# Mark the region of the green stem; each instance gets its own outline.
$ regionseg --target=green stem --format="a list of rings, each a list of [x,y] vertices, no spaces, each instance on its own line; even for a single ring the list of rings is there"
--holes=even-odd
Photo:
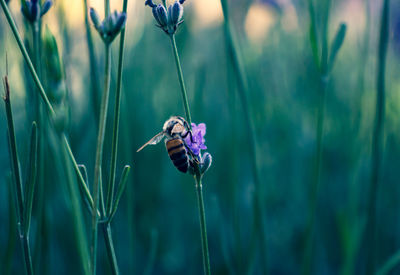
[[[117,260],[113,243],[111,225],[110,227],[110,223],[107,222],[102,224],[103,234],[105,240],[108,256],[109,257],[112,268],[112,273],[113,275],[117,275],[119,274],[119,270],[117,262]]]
[[[321,77],[319,95],[319,103],[317,109],[317,118],[316,137],[317,141],[316,146],[316,154],[315,163],[314,178],[310,190],[310,201],[309,208],[310,214],[306,230],[304,251],[303,255],[302,270],[302,274],[310,274],[311,270],[313,254],[314,236],[314,230],[318,200],[318,196],[320,183],[321,171],[322,150],[323,138],[324,121],[325,111],[325,105],[327,84],[323,77]]]
[[[187,95],[186,89],[184,81],[183,74],[180,62],[180,60],[178,52],[174,34],[173,33],[170,37],[171,42],[174,54],[176,66],[177,67],[178,77],[181,89],[181,93],[184,106],[185,113],[187,121],[189,125],[190,128],[191,126],[191,117],[189,105]]]
[[[94,200],[93,209],[96,210],[92,212],[92,229],[91,252],[91,261],[92,271],[93,275],[97,274],[96,273],[96,263],[97,241],[98,218],[97,211],[99,203],[99,186],[100,182],[103,151],[105,132],[108,106],[110,85],[111,69],[111,45],[107,43],[105,45],[105,55],[106,61],[105,65],[104,86],[104,92],[103,92],[100,110],[100,117],[98,131],[97,143],[96,156],[94,176],[93,189],[93,202]]]
[[[199,213],[200,225],[202,248],[203,260],[204,274],[209,275],[211,274],[210,267],[209,253],[208,248],[208,244],[206,226],[206,221],[202,189],[202,182],[201,177],[199,174],[195,176],[196,184],[196,192],[197,196]]]
[[[230,57],[236,77],[238,86],[238,94],[241,103],[246,124],[246,131],[248,140],[251,164],[255,187],[253,203],[254,213],[255,213],[253,230],[254,232],[250,245],[251,249],[250,254],[254,254],[254,248],[256,247],[256,243],[260,243],[261,258],[263,273],[267,274],[268,272],[267,255],[265,233],[265,212],[262,201],[262,188],[257,163],[257,144],[253,121],[251,117],[247,96],[249,90],[246,73],[245,74],[244,67],[240,59],[233,31],[230,23],[227,0],[221,0],[221,4],[223,9],[224,19],[224,28],[226,39],[227,52],[229,53]]]
[[[8,129],[8,133],[10,148],[11,159],[12,163],[11,162],[12,169],[14,176],[16,195],[16,205],[18,220],[18,231],[23,253],[26,271],[27,274],[33,274],[31,256],[29,248],[29,241],[27,235],[24,234],[25,230],[24,229],[25,224],[24,219],[24,196],[22,183],[19,164],[17,148],[16,140],[15,131],[12,112],[10,98],[10,89],[7,76],[5,76],[3,80],[4,82],[5,94],[4,98],[7,121]]]
[[[196,163],[195,168],[196,174],[195,178],[196,182],[196,186],[199,208],[200,222],[202,245],[203,262],[204,268],[204,273],[208,275],[211,274],[210,269],[210,265],[208,249],[208,245],[206,229],[206,224],[204,206],[202,191],[202,187],[201,176],[198,165]],[[179,82],[181,87],[181,91],[186,117],[190,128],[191,126],[191,117],[189,105],[183,75],[176,43],[173,33],[170,37],[175,59],[178,75]]]
[[[369,194],[367,214],[368,214],[366,238],[367,250],[366,268],[367,274],[373,274],[375,270],[377,252],[376,219],[378,186],[381,167],[381,162],[384,133],[385,103],[385,72],[388,43],[389,33],[389,10],[390,2],[389,0],[385,0],[383,5],[382,12],[380,34],[378,54],[377,94],[376,103],[376,113],[372,144],[372,156],[371,179]]]
[[[99,118],[98,114],[100,107],[99,93],[98,74],[95,49],[94,46],[93,38],[90,25],[88,13],[88,5],[87,0],[84,0],[84,8],[85,14],[84,18],[85,22],[86,35],[88,51],[89,56],[90,74],[91,80],[90,78],[91,88],[92,106],[94,114],[96,124],[98,124]]]
[[[116,166],[118,146],[119,129],[120,111],[121,101],[122,79],[123,68],[124,50],[125,41],[126,27],[121,30],[119,53],[118,69],[117,82],[117,86],[115,98],[114,119],[113,130],[112,147],[111,162],[110,173],[110,177],[108,186],[107,199],[106,211],[107,215],[111,214],[114,195],[115,183]],[[128,0],[124,0],[123,5],[123,12],[126,13]]]

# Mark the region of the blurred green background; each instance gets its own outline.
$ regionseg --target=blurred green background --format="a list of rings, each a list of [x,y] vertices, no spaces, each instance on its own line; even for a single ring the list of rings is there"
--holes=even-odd
[[[258,252],[253,255],[249,252],[248,244],[252,234],[254,187],[244,115],[237,89],[236,80],[226,47],[221,6],[219,0],[186,0],[184,22],[176,35],[194,122],[207,124],[206,144],[213,157],[213,165],[204,178],[204,193],[211,264],[213,274],[245,274],[247,263],[254,263],[252,273],[261,274],[261,261],[267,261],[271,274],[300,274],[309,209],[310,188],[314,172],[318,73],[312,55],[309,38],[309,15],[306,1],[292,0],[229,0],[230,14],[249,84],[248,99],[257,141],[258,166],[262,184],[261,193],[266,222],[265,231],[268,259],[261,259]],[[117,177],[126,163],[133,167],[127,189],[112,225],[116,253],[122,274],[202,274],[202,257],[194,183],[190,176],[179,173],[173,166],[162,144],[136,153],[137,148],[162,129],[163,122],[172,115],[184,114],[171,46],[166,35],[156,27],[150,9],[144,6],[144,1],[129,0]],[[372,135],[375,112],[377,61],[377,52],[382,1],[338,0],[332,2],[329,24],[329,41],[331,41],[339,23],[346,22],[349,30],[328,83],[322,155],[321,178],[316,216],[315,250],[313,254],[313,274],[364,274],[365,255],[364,241],[367,195],[370,180]],[[82,274],[82,269],[77,250],[77,242],[73,228],[74,218],[63,164],[64,160],[51,125],[41,138],[45,141],[45,178],[37,184],[30,236],[35,274]],[[90,180],[93,174],[96,140],[96,127],[90,83],[89,62],[84,22],[83,1],[59,1],[42,19],[56,37],[64,65],[68,93],[65,111],[68,117],[67,132],[78,163],[87,165]],[[392,0],[389,47],[386,78],[387,88],[383,159],[378,198],[378,235],[377,266],[381,267],[400,247],[400,32],[400,3]],[[5,76],[5,55],[8,55],[12,100],[22,171],[26,171],[30,126],[33,119],[29,114],[30,103],[27,94],[34,92],[34,87],[4,16],[0,11],[0,74]],[[5,111],[2,103],[0,110],[0,266],[0,274],[24,274],[21,250],[17,237],[12,190],[7,180],[11,172],[7,144]],[[118,43],[113,43],[112,73],[109,122],[107,126],[103,175],[107,179],[111,148],[112,122],[118,51]],[[111,274],[102,235],[99,235],[98,274]],[[104,73],[103,45],[92,27],[96,51],[99,77]],[[11,0],[10,7],[24,37],[31,35],[24,28],[19,1]],[[89,240],[91,215],[82,207]],[[95,0],[89,4],[103,14],[103,1]],[[111,1],[112,9],[121,10],[122,1]],[[392,274],[400,273],[399,266]]]

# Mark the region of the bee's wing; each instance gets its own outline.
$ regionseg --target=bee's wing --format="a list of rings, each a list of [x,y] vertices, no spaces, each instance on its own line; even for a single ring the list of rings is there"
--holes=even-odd
[[[141,147],[136,151],[138,152],[142,150],[142,149],[148,145],[155,145],[159,143],[164,137],[165,134],[164,131],[157,134],[157,135],[152,138]]]

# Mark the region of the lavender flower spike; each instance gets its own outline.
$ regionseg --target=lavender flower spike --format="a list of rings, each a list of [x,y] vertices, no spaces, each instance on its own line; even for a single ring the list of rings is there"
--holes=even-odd
[[[201,155],[200,154],[200,150],[203,150],[208,148],[204,145],[205,141],[204,137],[206,133],[206,126],[203,122],[197,125],[194,123],[191,124],[192,128],[192,140],[189,134],[185,139],[185,141],[190,150],[197,156]]]

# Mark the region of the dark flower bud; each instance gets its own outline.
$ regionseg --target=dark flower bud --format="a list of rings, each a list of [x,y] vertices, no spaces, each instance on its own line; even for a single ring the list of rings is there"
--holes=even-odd
[[[30,17],[32,22],[39,20],[40,16],[40,5],[38,1],[36,0],[37,1],[32,0],[31,2],[30,11]]]
[[[186,0],[179,0],[179,3],[182,5],[185,1]]]
[[[164,6],[160,5],[158,5],[156,9],[157,14],[157,18],[156,19],[160,25],[162,27],[163,27],[167,26],[168,22],[168,19],[167,12]],[[158,17],[158,21],[157,19]]]
[[[145,7],[146,5],[152,8],[156,8],[157,6],[157,4],[156,6],[152,0],[146,0],[145,3]]]
[[[51,7],[53,3],[51,0],[47,0],[42,6],[40,14],[41,17],[47,13]]]
[[[114,27],[114,31],[117,33],[121,31],[125,25],[126,21],[127,18],[126,13],[121,13],[118,17],[115,23]]]
[[[108,44],[112,42],[119,33],[124,27],[126,20],[126,13],[120,13],[116,11],[111,14],[101,22],[100,21],[98,13],[92,8],[90,10],[90,15],[93,23],[96,29],[100,35],[103,41]]]
[[[200,170],[201,174],[204,174],[210,167],[212,163],[212,158],[211,154],[210,154],[206,152],[203,156],[200,165]]]
[[[98,28],[99,30],[100,25],[100,21],[98,13],[92,8],[90,8],[90,15],[92,22],[97,30]]]
[[[183,14],[183,8],[181,4],[177,1],[172,5],[168,7],[168,13],[169,25],[171,26],[175,26],[181,21]]]

